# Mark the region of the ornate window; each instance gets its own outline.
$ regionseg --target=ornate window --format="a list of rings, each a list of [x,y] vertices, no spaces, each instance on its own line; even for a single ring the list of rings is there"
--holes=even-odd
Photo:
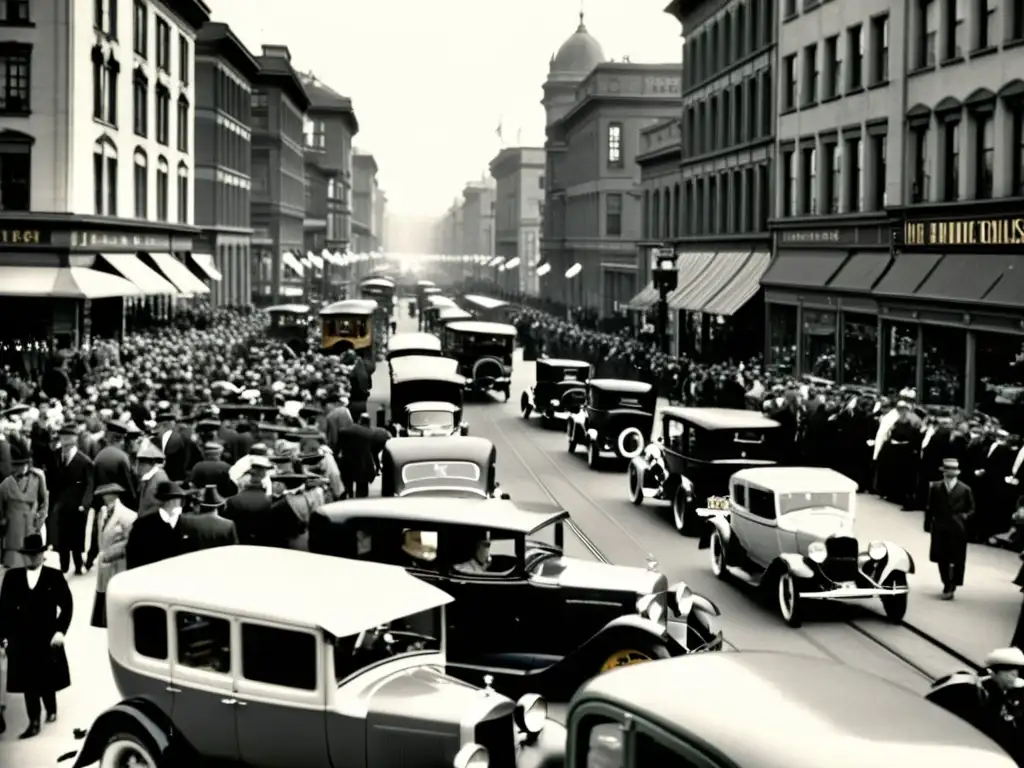
[[[134,153],[134,214],[137,219],[148,219],[148,159],[146,153],[139,147]]]
[[[5,130],[0,132],[0,211],[9,211],[22,212],[31,210],[31,153],[35,138],[17,131]]]
[[[183,162],[178,164],[177,187],[177,204],[178,222],[184,224],[188,223],[189,207],[189,171],[187,165]]]
[[[157,219],[161,221],[168,221],[169,189],[169,165],[166,157],[160,156],[158,159],[156,177],[156,191]]]
[[[95,211],[97,215],[117,216],[118,182],[118,157],[117,148],[112,139],[104,134],[94,145],[94,193]]]

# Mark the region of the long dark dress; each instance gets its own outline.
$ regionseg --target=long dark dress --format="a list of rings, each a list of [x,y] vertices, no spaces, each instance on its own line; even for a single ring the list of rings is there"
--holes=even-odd
[[[66,653],[62,646],[55,647],[50,644],[55,632],[67,633],[73,616],[73,601],[71,592],[61,571],[44,566],[36,587],[29,590],[25,568],[12,569],[5,575],[0,592],[0,638],[7,638],[9,666],[7,690],[11,693],[49,693],[62,690],[70,686],[70,673]]]

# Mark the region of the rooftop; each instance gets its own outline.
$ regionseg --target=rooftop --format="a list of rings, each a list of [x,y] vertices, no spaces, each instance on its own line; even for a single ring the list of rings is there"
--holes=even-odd
[[[590,35],[585,26],[583,12],[579,16],[580,21],[577,29],[562,45],[556,54],[552,56],[549,68],[549,79],[579,79],[587,75],[598,64],[607,60],[602,47],[598,41]]]

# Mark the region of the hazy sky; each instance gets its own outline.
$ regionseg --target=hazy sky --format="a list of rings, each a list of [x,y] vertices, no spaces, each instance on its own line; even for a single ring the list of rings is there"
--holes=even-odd
[[[296,69],[313,71],[327,85],[352,99],[360,125],[356,146],[375,155],[392,212],[419,215],[442,214],[467,181],[479,179],[502,144],[495,132],[501,120],[505,145],[543,146],[544,116],[540,101],[550,57],[578,26],[579,0],[291,0],[208,0],[215,20],[227,22],[256,55],[264,42],[289,46]],[[633,62],[674,62],[682,60],[679,22],[662,12],[669,0],[585,0],[586,26],[610,58],[630,57]]]

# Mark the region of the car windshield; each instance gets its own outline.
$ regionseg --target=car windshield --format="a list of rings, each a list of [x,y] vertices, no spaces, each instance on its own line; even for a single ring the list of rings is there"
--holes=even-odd
[[[333,650],[336,682],[340,683],[358,672],[386,660],[414,653],[436,652],[441,649],[443,614],[441,607],[395,619],[382,626],[369,628],[357,635],[335,639]]]
[[[532,546],[539,548],[562,550],[563,535],[562,522],[556,521],[544,526],[533,533],[527,538],[526,542],[528,550]]]
[[[790,493],[778,494],[779,515],[806,509],[828,507],[847,511],[851,510],[852,495],[848,492],[801,492],[799,493]]]
[[[368,322],[366,318],[346,317],[342,316],[340,317],[329,317],[324,320],[324,331],[329,335],[350,338],[364,337],[368,331]]]
[[[414,411],[409,414],[409,428],[414,429],[441,428],[446,428],[451,429],[454,425],[454,414],[450,412],[440,411],[431,411],[423,410],[421,411]]]

